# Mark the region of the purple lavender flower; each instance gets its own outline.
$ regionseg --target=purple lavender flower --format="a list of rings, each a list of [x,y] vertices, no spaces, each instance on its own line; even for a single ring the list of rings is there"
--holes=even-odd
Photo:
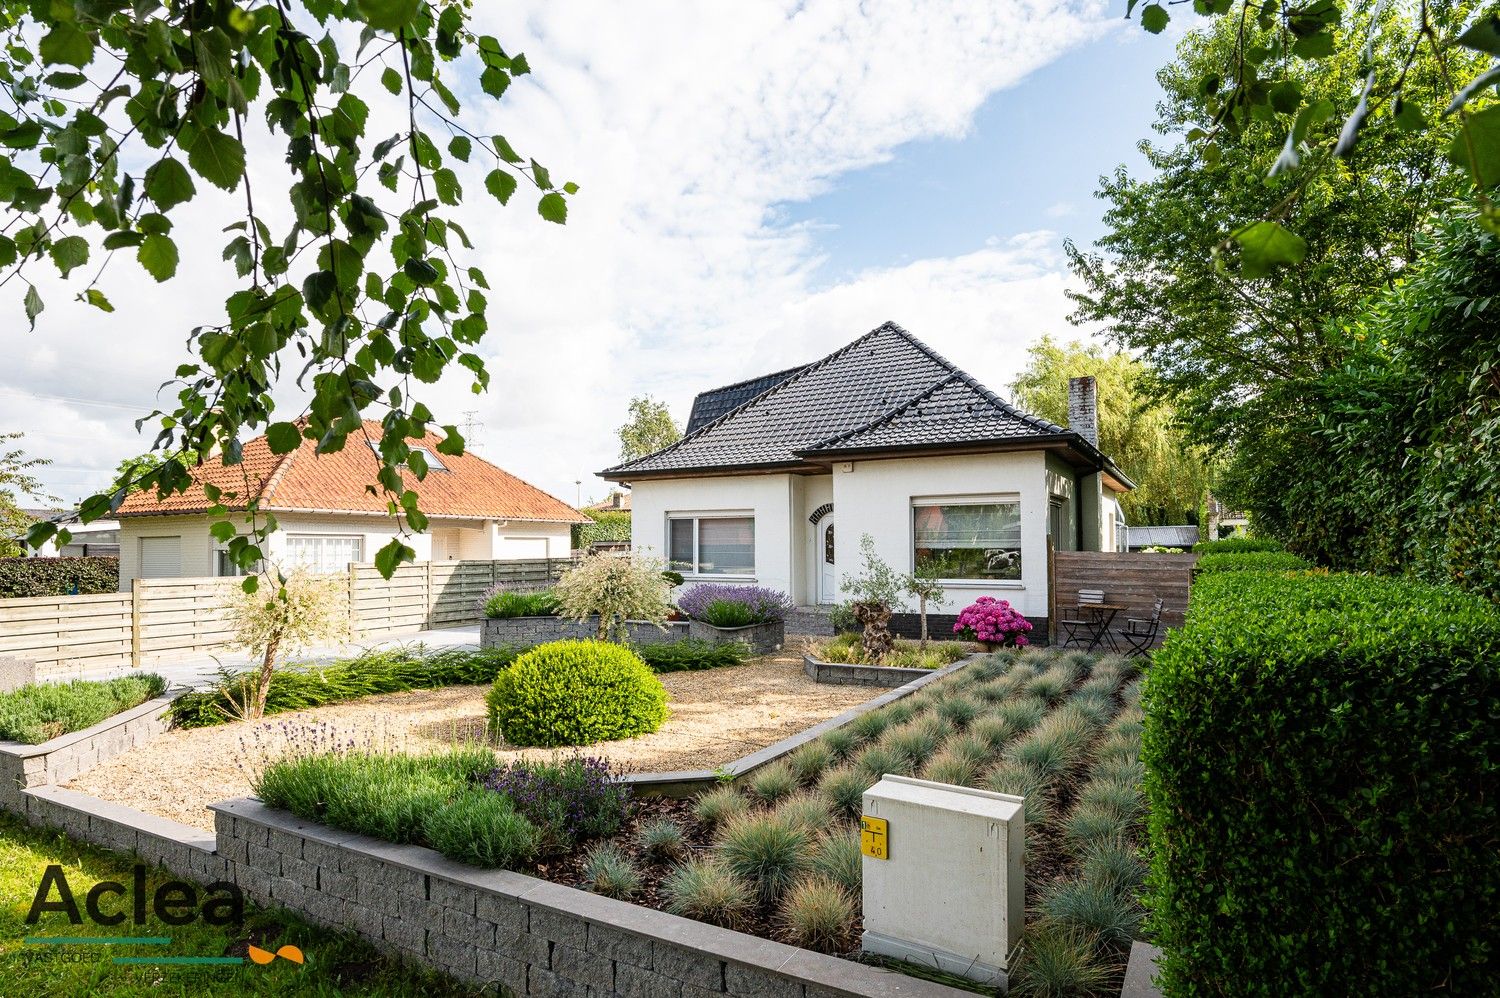
[[[786,593],[771,588],[756,586],[701,583],[684,588],[677,601],[679,609],[694,620],[706,620],[709,606],[718,601],[744,605],[750,611],[755,623],[770,623],[784,620],[786,613],[794,608],[794,603]]]
[[[629,813],[632,797],[630,788],[621,781],[606,762],[594,757],[575,756],[550,762],[517,761],[494,769],[482,778],[481,785],[486,789],[508,797],[518,812],[549,833],[557,847],[566,848],[579,841],[612,834],[622,826]]]

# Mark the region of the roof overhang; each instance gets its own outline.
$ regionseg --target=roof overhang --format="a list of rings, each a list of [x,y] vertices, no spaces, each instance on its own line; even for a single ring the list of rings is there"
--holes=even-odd
[[[771,463],[769,464],[747,464],[636,471],[618,468],[609,469],[596,473],[597,477],[610,481],[628,485],[639,481],[696,478],[750,476],[769,474],[798,474],[803,475],[822,474],[828,472],[826,465],[805,461]]]
[[[589,519],[581,515],[575,518],[548,518],[530,517],[501,514],[452,514],[422,510],[429,520],[458,520],[480,522],[492,520],[515,522],[556,523],[588,523]],[[375,518],[392,518],[393,514],[386,511],[337,509],[287,506],[260,506],[258,513],[293,513],[297,514]],[[138,517],[165,516],[192,516],[209,515],[211,511],[207,506],[193,509],[161,509],[145,511],[119,511],[116,516],[122,519]],[[238,513],[247,511],[245,506],[225,506],[223,513]]]

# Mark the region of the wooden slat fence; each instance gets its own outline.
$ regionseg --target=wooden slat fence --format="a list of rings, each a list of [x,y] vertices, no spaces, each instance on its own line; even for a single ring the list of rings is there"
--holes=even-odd
[[[35,662],[39,672],[72,671],[177,660],[225,651],[230,637],[227,606],[241,580],[233,578],[136,579],[130,592],[101,595],[0,599],[0,657]],[[496,584],[523,591],[545,588],[574,563],[568,558],[511,561],[461,561],[404,565],[387,581],[369,564],[349,565],[345,598],[354,639],[369,639],[474,622],[481,617],[478,599]]]
[[[1148,617],[1155,599],[1160,596],[1165,601],[1159,642],[1168,629],[1182,625],[1187,606],[1191,570],[1197,559],[1195,554],[1178,554],[1057,551],[1052,554],[1049,619],[1056,621],[1060,615],[1076,605],[1077,592],[1082,589],[1104,589],[1106,602],[1128,606],[1116,616],[1112,629],[1123,627],[1125,617]]]

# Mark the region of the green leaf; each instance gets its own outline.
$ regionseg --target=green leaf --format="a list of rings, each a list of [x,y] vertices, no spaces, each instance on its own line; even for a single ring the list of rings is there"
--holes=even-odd
[[[416,15],[419,5],[419,0],[357,0],[357,10],[371,28],[395,33],[409,24]]]
[[[233,523],[226,521],[217,521],[210,525],[210,532],[214,539],[222,543],[227,542],[236,536],[236,529]]]
[[[544,219],[559,224],[565,224],[567,213],[567,204],[563,194],[553,192],[544,195],[538,202],[538,212]]]
[[[40,40],[38,51],[44,64],[62,64],[84,67],[91,61],[95,45],[93,38],[74,23],[60,22]]]
[[[1275,267],[1281,265],[1296,265],[1306,257],[1307,245],[1304,239],[1276,222],[1261,220],[1245,226],[1233,233],[1232,238],[1240,245],[1241,276],[1247,279],[1255,279],[1266,276]]]
[[[1153,4],[1142,9],[1141,14],[1141,25],[1147,31],[1154,34],[1160,34],[1167,26],[1171,18],[1165,7],[1158,4]]]
[[[90,248],[87,240],[81,236],[73,235],[54,241],[50,250],[52,259],[65,279],[72,270],[88,262]]]
[[[38,521],[29,527],[26,534],[26,544],[33,549],[38,549],[58,532],[57,524],[47,521]]]
[[[1314,60],[1326,58],[1333,55],[1335,51],[1335,37],[1332,31],[1326,31],[1300,38],[1293,44],[1293,53],[1299,57]]]
[[[515,177],[506,171],[497,168],[493,170],[486,176],[485,183],[486,189],[503,205],[508,204],[509,199],[517,189],[518,183]]]
[[[500,135],[495,135],[493,140],[497,153],[502,160],[512,164],[521,162],[522,158],[511,146],[505,137]]]
[[[1500,58],[1500,17],[1490,14],[1480,18],[1456,39],[1456,44]]]
[[[113,305],[109,301],[104,294],[96,289],[90,288],[84,291],[81,297],[87,303],[107,313],[113,312],[115,310]]]
[[[395,69],[391,67],[387,67],[381,74],[381,82],[388,91],[394,95],[398,95],[402,92],[403,82],[402,75]]]
[[[179,260],[178,248],[169,236],[162,234],[153,234],[145,237],[138,248],[137,257],[142,266],[159,282],[166,281],[175,275]]]
[[[1500,182],[1500,105],[1492,105],[1480,111],[1465,115],[1447,150],[1448,159],[1469,172],[1476,186],[1484,190]]]
[[[280,455],[286,454],[298,449],[302,441],[301,431],[295,423],[289,422],[277,422],[269,425],[266,434],[267,442],[273,454]]]
[[[465,440],[455,426],[443,426],[445,436],[437,445],[437,451],[446,456],[462,456],[465,448]]]
[[[37,316],[44,310],[45,306],[34,284],[29,286],[24,299],[24,309],[31,328],[34,329]]]
[[[190,200],[195,194],[196,190],[189,171],[175,158],[167,157],[154,164],[145,173],[145,194],[163,211],[169,210],[176,205]]]
[[[467,162],[471,153],[472,144],[469,138],[462,135],[458,135],[451,138],[448,148],[450,154],[460,161]]]
[[[233,191],[237,186],[244,172],[245,154],[243,146],[238,139],[212,128],[204,128],[197,133],[188,149],[189,163],[198,174],[211,183],[227,191]]]
[[[1414,103],[1398,97],[1393,103],[1392,112],[1396,124],[1401,130],[1413,133],[1425,130],[1430,126],[1420,110]]]
[[[375,563],[377,570],[383,578],[390,579],[401,562],[415,562],[415,551],[397,539],[392,539],[375,554]]]

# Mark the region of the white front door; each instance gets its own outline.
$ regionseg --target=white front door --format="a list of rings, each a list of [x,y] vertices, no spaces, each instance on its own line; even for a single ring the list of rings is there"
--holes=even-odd
[[[832,604],[836,602],[838,586],[835,559],[834,518],[830,515],[821,520],[819,538],[820,581],[819,590],[819,602],[823,604]]]

